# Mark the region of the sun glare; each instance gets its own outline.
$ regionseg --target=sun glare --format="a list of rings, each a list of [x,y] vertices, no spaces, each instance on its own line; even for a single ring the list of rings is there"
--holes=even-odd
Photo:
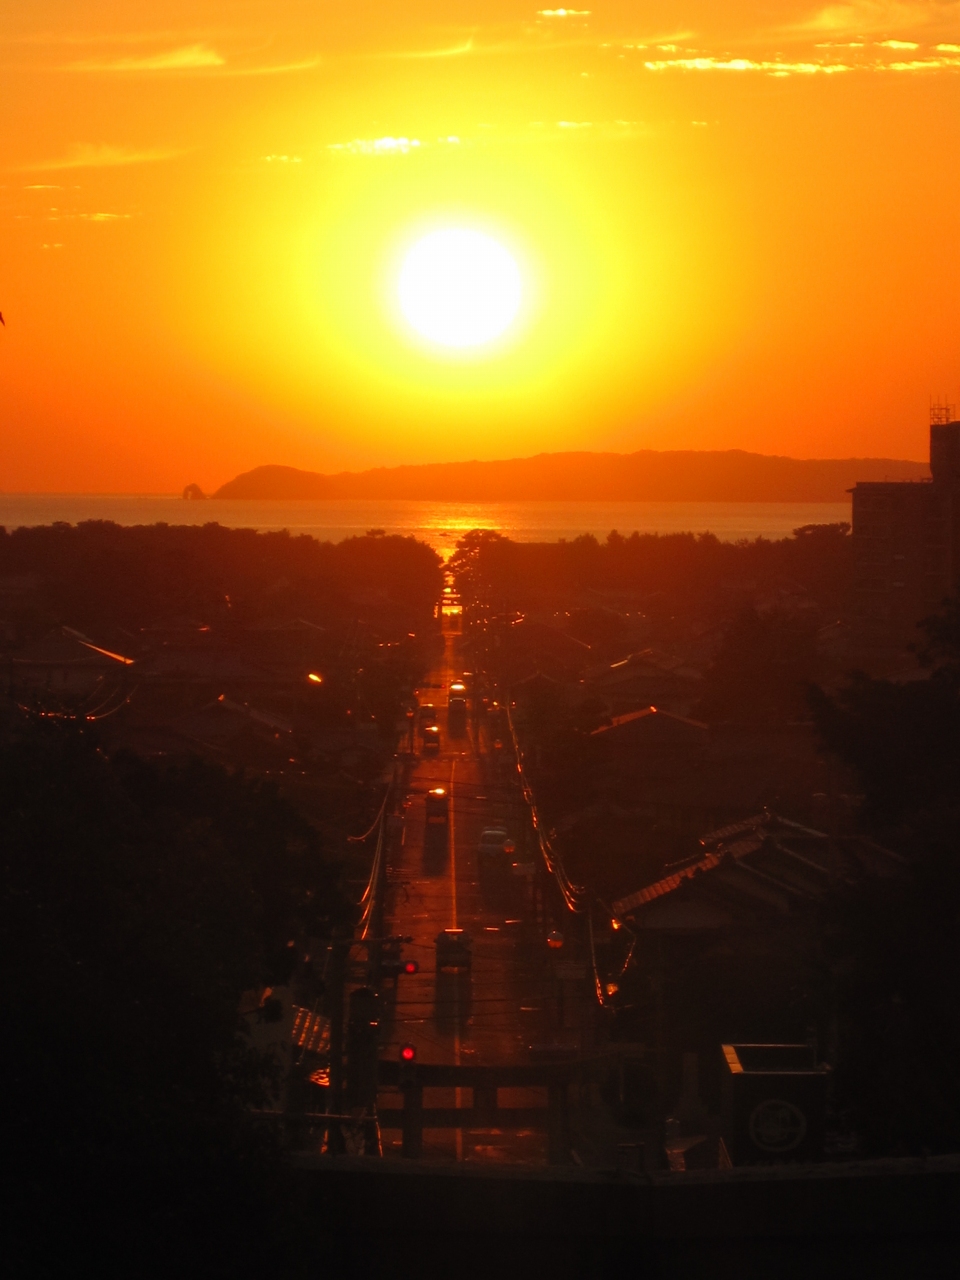
[[[482,232],[461,228],[450,228],[433,231],[416,242],[404,259],[398,282],[399,305],[407,322],[420,336],[443,347],[461,349],[484,345],[504,333],[515,320],[522,300],[522,280],[517,262],[501,244]]]

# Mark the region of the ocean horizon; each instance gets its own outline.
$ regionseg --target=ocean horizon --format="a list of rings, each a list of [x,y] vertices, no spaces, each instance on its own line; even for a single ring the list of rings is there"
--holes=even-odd
[[[104,519],[123,525],[157,524],[194,525],[216,522],[228,527],[306,534],[333,543],[377,529],[422,540],[447,557],[460,537],[472,529],[491,529],[518,541],[555,541],[590,534],[602,540],[614,529],[620,533],[711,533],[723,541],[788,537],[797,526],[850,520],[850,502],[820,503],[595,501],[449,502],[426,500],[366,500],[362,499],[298,500],[217,499],[189,500],[171,494],[0,494],[0,527],[11,528]]]

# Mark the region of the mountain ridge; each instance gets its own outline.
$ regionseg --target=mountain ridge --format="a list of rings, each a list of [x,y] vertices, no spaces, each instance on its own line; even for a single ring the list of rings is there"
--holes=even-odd
[[[927,463],[887,458],[803,459],[738,451],[666,451],[644,450],[628,454],[587,452],[545,453],[524,458],[483,461],[425,463],[327,474],[278,465],[263,465],[237,476],[214,492],[213,499],[314,500],[354,498],[468,501],[780,501],[841,502],[857,481],[929,479]]]

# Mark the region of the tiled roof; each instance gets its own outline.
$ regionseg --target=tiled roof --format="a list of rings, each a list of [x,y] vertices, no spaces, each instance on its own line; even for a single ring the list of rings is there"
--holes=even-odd
[[[657,898],[673,892],[686,880],[692,879],[696,875],[712,869],[720,864],[721,858],[716,854],[708,854],[706,857],[674,874],[664,878],[612,904],[613,915],[620,917]]]
[[[615,717],[608,723],[592,731],[591,736],[596,736],[621,727],[625,725],[652,717],[661,717],[666,720],[705,731],[709,727],[702,722],[670,712],[661,710],[654,706],[645,708]]]
[[[865,871],[883,875],[897,874],[905,859],[863,837],[834,837],[766,812],[713,831],[699,840],[706,852],[699,860],[612,904],[616,916],[628,914],[661,897],[674,892],[699,875],[727,867],[710,879],[711,891],[756,897],[760,890],[759,881],[777,891],[779,901],[786,910],[790,898],[808,900],[818,898],[836,877]]]

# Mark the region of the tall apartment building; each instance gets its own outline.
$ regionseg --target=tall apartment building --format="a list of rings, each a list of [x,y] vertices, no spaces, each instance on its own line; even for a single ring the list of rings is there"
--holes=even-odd
[[[865,653],[902,651],[920,639],[915,626],[960,587],[960,423],[944,405],[931,409],[930,480],[914,482],[859,482],[853,490],[854,611],[858,647]]]

